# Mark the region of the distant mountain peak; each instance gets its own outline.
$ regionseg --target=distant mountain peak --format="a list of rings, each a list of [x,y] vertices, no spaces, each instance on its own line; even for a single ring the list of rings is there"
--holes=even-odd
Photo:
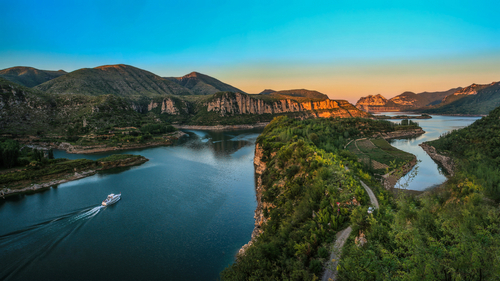
[[[25,66],[17,66],[9,68],[0,70],[0,76],[12,82],[28,87],[33,87],[58,77],[67,73],[63,70],[55,71],[46,70],[42,70],[31,67]]]
[[[187,78],[196,78],[202,76],[208,76],[195,71],[194,71],[190,73],[181,77],[179,77],[180,79]]]
[[[132,68],[136,69],[138,68],[129,65],[123,64],[117,64],[113,65],[104,65],[93,68],[96,69],[103,70],[112,69],[117,69]]]
[[[265,89],[265,90],[259,93],[259,95],[266,95],[271,94],[276,92],[275,90],[269,89]]]
[[[208,75],[194,71],[181,77],[165,77],[169,80],[175,82],[180,85],[187,88],[197,95],[210,95],[214,94],[218,92],[234,92],[245,93],[245,92]]]

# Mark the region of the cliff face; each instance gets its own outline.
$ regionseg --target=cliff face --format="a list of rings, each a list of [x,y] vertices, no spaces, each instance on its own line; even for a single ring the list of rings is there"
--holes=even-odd
[[[374,96],[370,95],[366,97],[361,97],[356,104],[356,107],[362,110],[368,111],[370,107],[377,106],[385,106],[387,102],[387,99],[382,96],[383,95],[378,94]]]
[[[248,95],[239,93],[225,93],[204,104],[207,106],[207,111],[213,111],[219,113],[220,117],[242,114],[274,114],[296,112],[305,112],[317,117],[327,117],[334,116],[341,117],[366,116],[368,115],[360,111],[346,101],[336,101],[328,99],[317,101],[298,102],[291,99],[283,99],[271,101],[265,101],[261,99],[254,98]]]
[[[179,100],[175,100],[171,98],[166,98],[161,101],[162,102],[157,102],[151,101],[148,105],[148,111],[150,111],[154,109],[158,107],[162,108],[160,113],[164,113],[172,115],[188,114],[188,105],[185,101]]]
[[[267,218],[264,218],[263,211],[263,204],[261,200],[262,195],[263,191],[262,180],[262,176],[266,168],[266,162],[262,161],[263,155],[263,151],[262,147],[258,144],[256,144],[254,160],[255,172],[257,175],[256,198],[257,196],[257,206],[254,217],[255,221],[255,226],[251,236],[251,241],[247,244],[246,244],[239,250],[238,254],[243,255],[248,247],[253,244],[255,240],[262,232],[261,225],[266,222]]]

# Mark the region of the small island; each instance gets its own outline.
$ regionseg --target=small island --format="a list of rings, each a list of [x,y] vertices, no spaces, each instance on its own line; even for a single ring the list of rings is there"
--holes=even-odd
[[[28,194],[41,191],[46,190],[53,186],[93,175],[100,171],[120,167],[125,167],[143,164],[149,160],[143,156],[126,154],[116,154],[96,160],[83,159],[71,160],[63,158],[54,159],[50,150],[45,158],[44,152],[33,148],[28,157],[32,159],[26,166],[18,166],[0,171],[0,197],[5,198],[13,195],[22,194]],[[19,157],[18,163],[25,163],[27,157]]]

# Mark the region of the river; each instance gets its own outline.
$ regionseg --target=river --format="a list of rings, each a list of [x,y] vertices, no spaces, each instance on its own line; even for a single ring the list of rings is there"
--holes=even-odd
[[[256,207],[254,170],[253,163],[255,140],[262,129],[228,132],[188,131],[189,135],[174,146],[119,152],[143,155],[151,160],[140,166],[110,170],[36,194],[16,197],[0,201],[0,280],[216,280],[221,270],[233,262],[238,249],[249,241],[254,225],[254,212]],[[419,147],[419,143],[435,139],[445,132],[467,126],[479,118],[473,117],[432,116],[434,118],[416,120],[427,133],[416,138],[390,141],[395,147],[416,155],[421,162],[415,166],[419,172],[406,188],[416,190],[425,190],[446,181],[444,174],[430,157]],[[122,199],[117,204],[104,208],[98,206],[108,194],[122,192]],[[97,159],[111,154],[79,155],[56,151],[54,156],[73,159],[82,158]]]
[[[481,117],[467,117],[447,116],[433,115],[431,119],[415,119],[426,133],[415,138],[390,140],[390,143],[395,147],[401,150],[414,154],[420,162],[413,168],[413,170],[400,180],[396,186],[403,187],[410,190],[415,190],[422,191],[439,185],[446,181],[446,177],[444,172],[427,154],[419,145],[420,143],[437,139],[442,135],[448,132],[468,126]],[[397,112],[382,112],[377,114],[392,116],[397,115],[412,115],[411,113]],[[391,119],[392,122],[401,122],[401,120]],[[414,174],[414,178],[410,179],[411,174]]]
[[[0,280],[216,280],[223,269],[234,261],[235,255],[242,245],[248,243],[254,226],[254,213],[256,206],[254,169],[253,162],[255,141],[262,129],[227,132],[190,131],[189,135],[174,146],[119,152],[146,156],[150,161],[140,166],[101,172],[93,176],[65,184],[37,194],[16,197],[0,201]],[[108,194],[120,192],[123,198],[116,204],[105,208],[98,207]],[[110,154],[79,155],[56,151],[55,157],[97,159]]]

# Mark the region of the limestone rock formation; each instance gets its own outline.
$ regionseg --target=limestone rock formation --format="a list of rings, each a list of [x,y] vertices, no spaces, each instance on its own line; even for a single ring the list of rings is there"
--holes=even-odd
[[[340,100],[337,101],[328,99],[317,101],[310,100],[310,101],[299,102],[291,99],[284,99],[266,100],[255,98],[247,94],[235,93],[230,93],[229,92],[216,94],[212,99],[205,103],[208,112],[213,111],[218,113],[221,117],[242,114],[274,114],[300,112],[308,113],[311,117],[366,117],[370,115],[362,112],[346,101]]]

